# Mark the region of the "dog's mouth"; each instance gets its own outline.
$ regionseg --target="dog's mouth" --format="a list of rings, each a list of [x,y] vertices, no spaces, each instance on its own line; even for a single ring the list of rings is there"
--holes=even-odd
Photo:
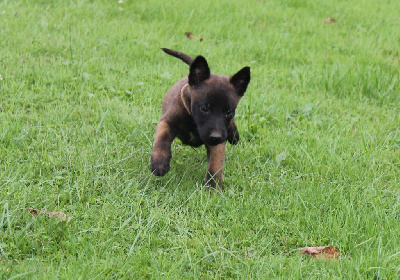
[[[225,133],[219,132],[214,131],[212,132],[207,134],[205,137],[203,135],[203,142],[207,144],[207,145],[214,146],[218,145],[226,141],[228,139],[226,139],[227,137],[223,134]]]
[[[226,141],[227,140],[223,141],[207,141],[206,144],[210,146],[216,146]]]

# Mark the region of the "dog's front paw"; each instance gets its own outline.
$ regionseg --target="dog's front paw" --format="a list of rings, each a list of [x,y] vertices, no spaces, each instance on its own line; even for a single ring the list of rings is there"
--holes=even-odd
[[[151,160],[150,169],[152,173],[156,176],[164,176],[170,169],[170,163],[169,159],[154,159],[152,156]]]
[[[218,193],[221,193],[222,183],[222,171],[220,171],[216,173],[208,171],[207,171],[206,175],[204,179],[205,187],[206,190],[215,191]]]
[[[221,184],[220,182],[215,180],[212,176],[208,175],[204,178],[205,190],[214,191],[218,193],[222,193]]]
[[[227,139],[230,144],[235,145],[238,143],[239,139],[239,133],[237,129],[236,130],[236,126],[235,129],[232,129],[228,128],[228,135]]]

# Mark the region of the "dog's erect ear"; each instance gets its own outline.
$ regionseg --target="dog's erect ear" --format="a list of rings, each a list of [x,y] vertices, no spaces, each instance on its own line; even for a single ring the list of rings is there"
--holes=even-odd
[[[245,92],[250,81],[250,67],[244,67],[230,78],[230,82],[235,88],[236,89],[239,96],[243,96]]]
[[[207,63],[206,59],[202,56],[197,56],[193,62],[190,66],[190,70],[188,78],[189,80],[189,85],[194,86],[198,85],[204,81],[210,78],[210,70]]]

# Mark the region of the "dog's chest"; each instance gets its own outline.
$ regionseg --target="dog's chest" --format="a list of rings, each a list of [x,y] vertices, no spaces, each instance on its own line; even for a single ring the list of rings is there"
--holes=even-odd
[[[197,132],[196,133],[192,132],[190,132],[189,135],[189,144],[195,146],[201,146],[199,145],[203,144]]]
[[[197,147],[202,145],[203,143],[197,130],[196,126],[192,123],[193,124],[188,124],[183,127],[178,131],[177,136],[182,142],[183,144],[192,146]]]

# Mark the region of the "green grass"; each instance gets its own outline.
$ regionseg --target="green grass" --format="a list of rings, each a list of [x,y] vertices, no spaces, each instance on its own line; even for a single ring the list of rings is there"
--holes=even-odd
[[[217,278],[288,279],[400,279],[400,77],[399,73],[400,37],[399,1],[276,1],[182,1],[175,5],[166,1],[127,1],[121,5],[115,1],[0,1],[0,228],[0,274],[2,278],[21,279]],[[193,149],[175,141],[170,172],[163,178],[153,177],[148,169],[155,126],[160,115],[163,95],[173,83],[188,73],[187,65],[161,52],[160,47],[177,49],[193,56],[201,54],[207,58],[212,72],[230,75],[247,65],[252,68],[252,81],[237,110],[237,122],[242,141],[236,146],[228,145],[224,178],[225,189],[221,195],[211,194],[203,189],[202,181],[206,168],[205,148]],[[298,247],[333,245],[341,251],[339,260],[328,263],[299,255]],[[64,222],[41,215],[33,217],[25,207],[62,212],[74,217],[72,221]],[[205,38],[202,42],[184,37],[186,31]],[[338,20],[337,24],[323,24],[328,15]]]

